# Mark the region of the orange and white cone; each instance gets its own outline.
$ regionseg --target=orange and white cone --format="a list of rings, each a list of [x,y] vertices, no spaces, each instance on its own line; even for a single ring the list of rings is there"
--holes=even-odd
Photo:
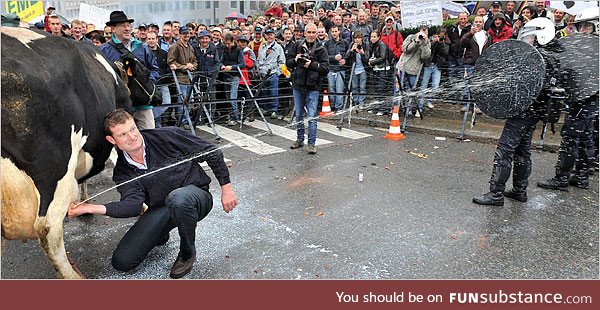
[[[401,140],[406,138],[406,136],[405,135],[401,133],[399,114],[399,109],[398,105],[394,105],[393,112],[392,116],[388,133],[383,137],[392,140]]]
[[[319,115],[321,117],[328,117],[334,115],[334,114],[331,109],[329,99],[327,94],[327,90],[324,90],[322,109],[322,110]]]

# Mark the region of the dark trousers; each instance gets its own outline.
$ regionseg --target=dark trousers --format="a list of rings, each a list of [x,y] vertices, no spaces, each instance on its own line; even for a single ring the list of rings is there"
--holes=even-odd
[[[503,131],[499,139],[494,158],[494,166],[490,182],[490,191],[494,193],[502,193],[505,189],[506,182],[509,179],[514,159],[513,184],[514,188],[520,191],[526,190],[528,183],[528,179],[531,173],[531,140],[538,120],[534,118],[512,118],[506,120]]]
[[[112,264],[115,269],[122,271],[127,271],[137,267],[154,247],[168,235],[171,230],[177,227],[181,241],[180,246],[180,252],[184,258],[188,258],[195,254],[195,232],[197,222],[206,217],[212,208],[212,194],[194,185],[190,185],[172,191],[165,199],[165,206],[155,209],[150,209],[139,217],[135,224],[130,228],[122,239],[113,253]]]
[[[575,167],[577,178],[581,181],[587,182],[589,174],[590,160],[593,160],[595,156],[594,141],[594,123],[595,111],[588,107],[580,109],[574,109],[565,117],[565,121],[561,131],[562,138],[559,150],[559,158],[556,166],[556,178],[564,181],[568,179],[572,168]]]

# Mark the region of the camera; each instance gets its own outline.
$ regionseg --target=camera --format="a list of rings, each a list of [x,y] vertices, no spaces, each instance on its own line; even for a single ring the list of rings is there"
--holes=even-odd
[[[304,53],[300,55],[300,56],[297,60],[298,65],[303,66],[309,61],[310,61],[310,55],[306,54],[308,53]]]
[[[362,45],[357,45],[356,49],[357,47],[357,50],[361,50],[362,49]]]
[[[420,40],[423,40],[424,38],[423,34],[420,33],[418,36],[419,41]]]

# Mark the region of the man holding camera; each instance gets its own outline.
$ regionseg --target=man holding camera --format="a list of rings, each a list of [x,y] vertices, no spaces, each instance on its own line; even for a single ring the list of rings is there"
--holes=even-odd
[[[294,101],[294,106],[296,118],[297,140],[289,147],[292,149],[298,149],[304,145],[304,121],[305,108],[308,113],[308,145],[307,150],[309,154],[316,154],[317,114],[319,90],[321,87],[321,80],[329,71],[329,64],[327,50],[323,46],[316,43],[317,33],[317,26],[313,23],[309,23],[305,28],[305,40],[299,42],[296,46],[295,56],[287,58],[286,63],[287,67],[292,71],[292,81]]]

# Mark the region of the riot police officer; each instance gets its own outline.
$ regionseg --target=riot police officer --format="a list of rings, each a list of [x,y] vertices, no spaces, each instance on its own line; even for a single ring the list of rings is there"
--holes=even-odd
[[[502,133],[499,139],[494,157],[494,162],[492,174],[490,181],[490,191],[482,196],[472,198],[475,204],[500,206],[504,205],[504,196],[525,203],[528,199],[526,190],[528,185],[528,179],[531,173],[531,141],[537,122],[543,118],[546,112],[551,90],[556,89],[559,78],[559,64],[552,53],[558,53],[562,51],[562,47],[554,37],[554,24],[547,18],[538,18],[529,22],[524,26],[519,35],[519,40],[524,41],[536,47],[544,60],[546,68],[546,75],[541,93],[533,102],[528,109],[516,116],[507,119]],[[506,183],[513,168],[513,188],[505,192]]]
[[[595,84],[595,94],[583,100],[578,100],[572,96],[568,100],[568,108],[561,134],[562,138],[559,150],[558,161],[556,165],[556,173],[554,177],[545,181],[538,182],[537,185],[543,188],[557,190],[568,191],[568,186],[570,185],[585,189],[589,188],[589,174],[590,164],[595,157],[594,128],[594,122],[598,116],[598,85]],[[575,16],[575,25],[579,33],[583,33],[599,35],[600,27],[598,8],[587,8]],[[575,165],[575,173],[571,177],[571,170]]]

